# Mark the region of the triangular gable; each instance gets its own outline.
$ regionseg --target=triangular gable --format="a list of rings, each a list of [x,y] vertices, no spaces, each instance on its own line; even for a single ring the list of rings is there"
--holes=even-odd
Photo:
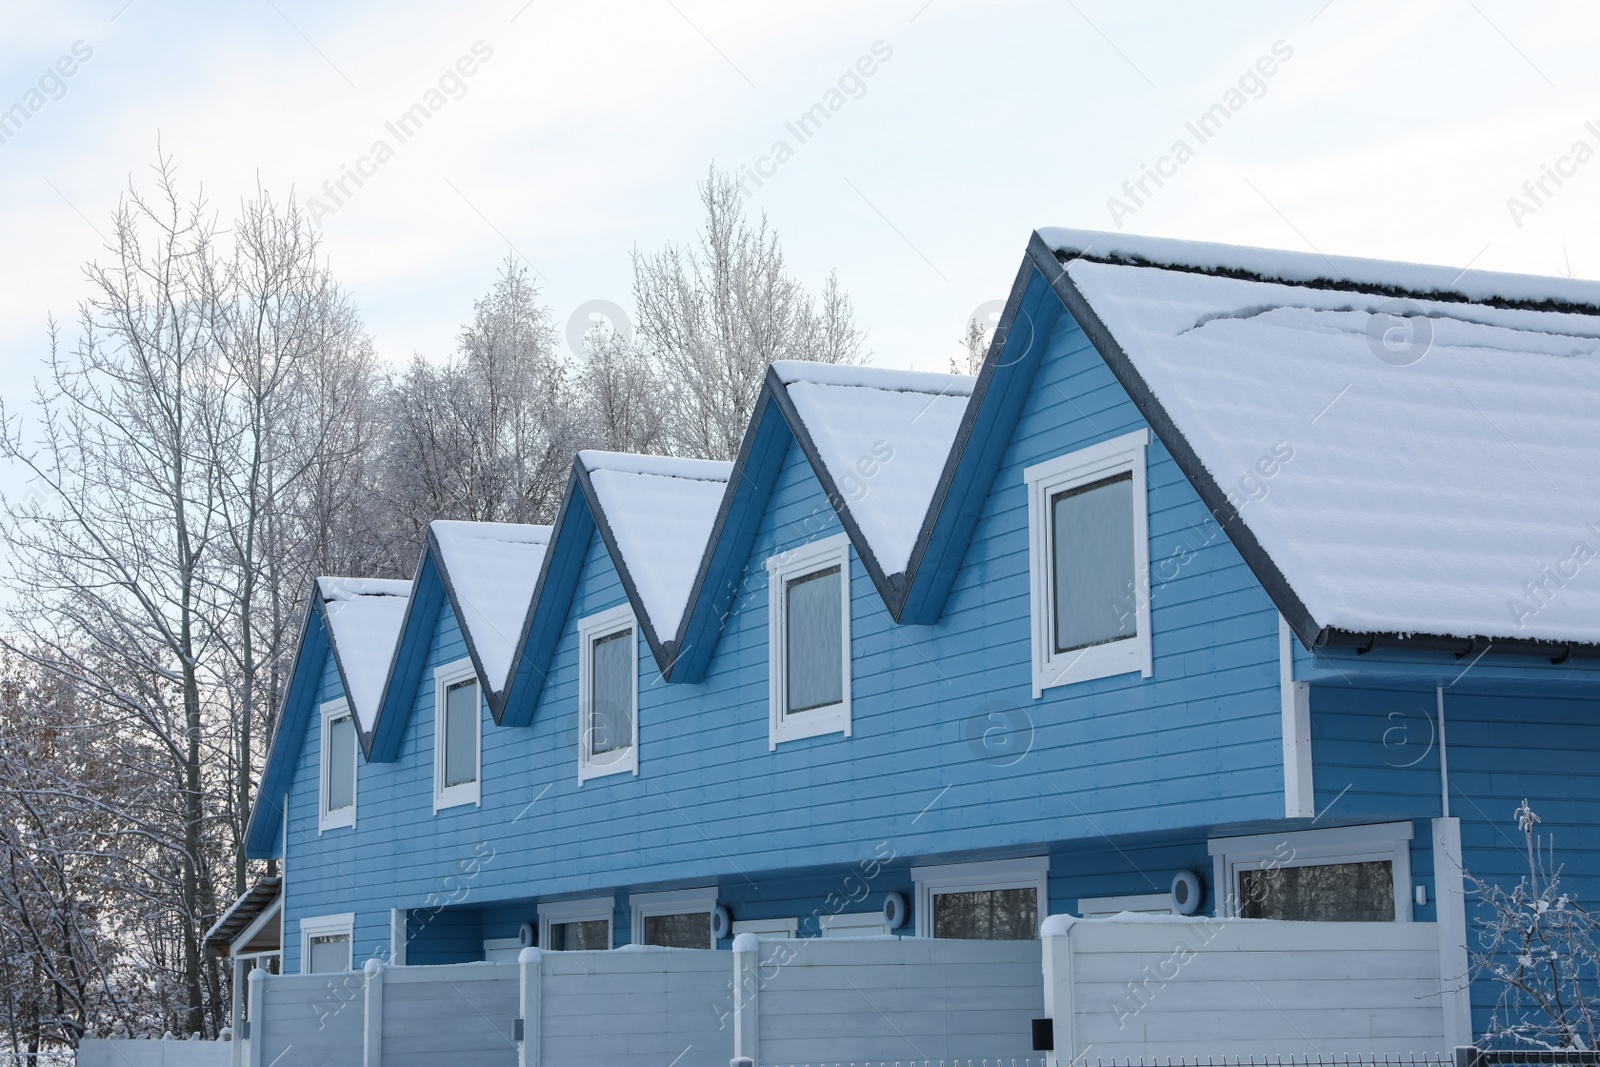
[[[252,859],[268,859],[278,856],[281,850],[280,832],[285,798],[290,785],[304,734],[321,681],[325,659],[330,649],[325,615],[321,609],[322,600],[314,584],[307,599],[290,675],[279,707],[277,720],[267,752],[245,836],[246,856]]]
[[[1540,278],[1050,230],[1039,236],[1041,268],[1305,644],[1370,648],[1384,646],[1565,656],[1600,654],[1600,589],[1545,579],[1596,536],[1594,495],[1562,481],[1564,472],[1591,467],[1600,456],[1600,432],[1591,415],[1600,405],[1600,285],[1585,280]],[[1270,480],[1257,469],[1266,455]]]
[[[392,762],[398,755],[444,603],[450,603],[495,723],[501,722],[520,635],[524,633],[551,536],[549,526],[440,520],[431,523],[380,704],[368,757],[373,762]]]

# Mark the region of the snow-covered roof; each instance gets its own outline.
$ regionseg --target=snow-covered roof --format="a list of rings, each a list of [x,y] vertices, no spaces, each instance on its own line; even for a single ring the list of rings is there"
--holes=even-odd
[[[1600,496],[1593,476],[1600,454],[1600,282],[1525,277],[1068,231],[1041,231],[1041,237],[1066,256],[1065,272],[1135,371],[1319,627],[1350,632],[1600,643],[1600,577],[1576,577],[1600,551]]]
[[[332,647],[353,710],[363,731],[371,732],[409,599],[411,582],[399,580],[338,577],[318,577],[317,584]]]
[[[444,520],[430,522],[430,532],[439,554],[439,564],[454,597],[459,623],[469,639],[490,688],[502,693],[508,684],[513,658],[535,589],[552,529],[543,525]]]
[[[578,456],[603,509],[604,519],[656,633],[664,640],[671,640],[677,632],[733,466],[727,462],[583,450]]]
[[[772,364],[820,457],[885,576],[905,572],[977,379],[966,376],[787,361]]]

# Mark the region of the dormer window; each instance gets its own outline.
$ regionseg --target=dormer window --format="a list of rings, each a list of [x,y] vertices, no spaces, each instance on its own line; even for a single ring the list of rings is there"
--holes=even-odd
[[[625,605],[584,619],[578,625],[580,656],[579,683],[579,781],[620,773],[638,774],[638,633],[631,607]]]
[[[1151,673],[1145,454],[1149,434],[1142,430],[1027,468],[1024,474],[1029,494],[1030,560],[1034,692],[1037,697],[1046,688],[1135,671]]]
[[[829,733],[850,734],[850,563],[848,538],[843,533],[770,557],[767,562],[769,582],[769,747],[775,748],[779,742]]]
[[[470,658],[438,667],[435,672],[434,742],[435,752],[435,777],[434,810],[480,802],[481,738],[481,692]]]
[[[347,702],[341,699],[322,704],[321,716],[319,833],[334,828],[355,826],[357,749],[356,727]]]

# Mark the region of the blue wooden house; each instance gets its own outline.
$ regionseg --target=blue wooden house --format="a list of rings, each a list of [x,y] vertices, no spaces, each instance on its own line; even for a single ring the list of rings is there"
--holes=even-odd
[[[289,972],[351,969],[371,957],[409,965],[505,959],[530,942],[551,950],[644,944],[725,948],[736,933],[1031,939],[1045,915],[1173,910],[1296,920],[1438,921],[1444,973],[1464,976],[1470,932],[1461,872],[1514,883],[1523,853],[1510,815],[1526,797],[1554,835],[1574,894],[1600,896],[1600,500],[1593,463],[1600,454],[1600,284],[1045,229],[1033,235],[985,364],[976,378],[790,363],[773,365],[734,463],[581,453],[553,528],[436,522],[412,583],[322,580],[311,605],[248,836],[251,857],[282,859],[282,966]],[[1495,992],[1477,986],[1473,1004],[1481,1028]]]

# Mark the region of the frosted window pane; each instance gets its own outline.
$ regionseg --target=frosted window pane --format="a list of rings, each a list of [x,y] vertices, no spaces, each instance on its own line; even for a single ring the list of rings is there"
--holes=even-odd
[[[1392,865],[1390,860],[1240,871],[1240,913],[1241,917],[1310,921],[1392,921],[1396,918]]]
[[[644,944],[668,947],[706,949],[711,947],[710,912],[694,912],[680,914],[649,916],[644,919]]]
[[[786,583],[787,673],[787,712],[793,713],[840,703],[843,697],[841,570],[836,566]]]
[[[550,924],[550,944],[546,947],[555,950],[603,950],[611,948],[609,921],[602,919],[589,921]]]
[[[1028,940],[1037,937],[1038,923],[1037,891],[1032,888],[965,892],[937,893],[933,898],[933,936],[939,938],[993,940]]]
[[[329,721],[327,795],[326,809],[331,812],[351,807],[354,803],[355,747],[355,731],[352,718],[347,715]]]
[[[633,648],[634,632],[631,628],[593,641],[592,649],[592,701],[590,753],[595,756],[628,749],[632,745],[634,708]]]
[[[310,950],[307,971],[311,973],[324,973],[346,971],[351,967],[350,939],[348,935],[314,936],[310,938]]]
[[[1056,495],[1052,499],[1055,649],[1058,653],[1136,636],[1137,628],[1134,564],[1133,484],[1131,474],[1123,474]]]
[[[477,776],[477,746],[479,723],[479,703],[477,682],[467,681],[449,687],[446,692],[446,712],[444,784],[448,787],[474,782]]]

